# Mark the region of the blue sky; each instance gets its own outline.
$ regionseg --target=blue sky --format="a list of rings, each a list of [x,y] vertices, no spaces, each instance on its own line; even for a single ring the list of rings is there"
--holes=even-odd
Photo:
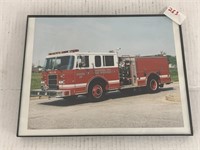
[[[172,21],[166,17],[162,16],[158,16],[156,17],[115,17],[81,18],[57,18],[59,17],[51,18],[36,18],[35,23],[34,51],[33,56],[33,62],[36,66],[37,64],[43,65],[45,58],[49,52],[60,50],[78,49],[82,51],[107,52],[114,49],[121,48],[119,52],[120,55],[151,55],[158,54],[162,51],[164,51],[168,54],[175,55],[175,51],[173,34]]]

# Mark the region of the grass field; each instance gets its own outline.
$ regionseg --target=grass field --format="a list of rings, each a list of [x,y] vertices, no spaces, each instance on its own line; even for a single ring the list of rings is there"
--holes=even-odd
[[[178,73],[177,68],[170,68],[170,73],[172,81],[173,82],[175,82],[179,81],[178,78]]]
[[[31,84],[31,89],[40,89],[41,87],[41,73],[32,73]]]
[[[31,84],[31,89],[40,89],[41,85],[40,86],[41,80],[41,73],[32,73]],[[178,75],[177,68],[170,68],[170,72],[171,78],[173,82],[177,82],[178,80]]]

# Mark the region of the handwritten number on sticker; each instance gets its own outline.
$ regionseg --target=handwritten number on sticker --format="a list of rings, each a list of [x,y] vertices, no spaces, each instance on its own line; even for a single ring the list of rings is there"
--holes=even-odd
[[[172,13],[173,14],[178,15],[179,12],[176,10],[170,7],[169,7],[168,11]]]

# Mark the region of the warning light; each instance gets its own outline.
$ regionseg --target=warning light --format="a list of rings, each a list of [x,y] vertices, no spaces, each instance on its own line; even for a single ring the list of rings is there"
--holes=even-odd
[[[68,53],[72,53],[79,52],[79,49],[71,49],[73,50],[68,50],[62,51],[52,52],[47,55],[50,55],[61,54]]]

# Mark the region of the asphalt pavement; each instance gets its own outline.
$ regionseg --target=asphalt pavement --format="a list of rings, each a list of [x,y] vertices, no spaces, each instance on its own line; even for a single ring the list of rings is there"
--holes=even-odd
[[[28,124],[28,128],[33,129],[60,129],[83,128],[139,128],[182,127],[183,125],[183,121],[181,105],[180,95],[178,83],[173,83],[169,85],[167,85],[158,92],[159,93],[150,94],[146,92],[136,91],[129,95],[118,92],[120,91],[111,92],[105,95],[105,100],[98,102],[92,102],[88,100],[86,96],[79,96],[78,98],[70,100],[66,100],[59,98],[51,98],[39,99],[35,98],[30,101],[29,115]]]

